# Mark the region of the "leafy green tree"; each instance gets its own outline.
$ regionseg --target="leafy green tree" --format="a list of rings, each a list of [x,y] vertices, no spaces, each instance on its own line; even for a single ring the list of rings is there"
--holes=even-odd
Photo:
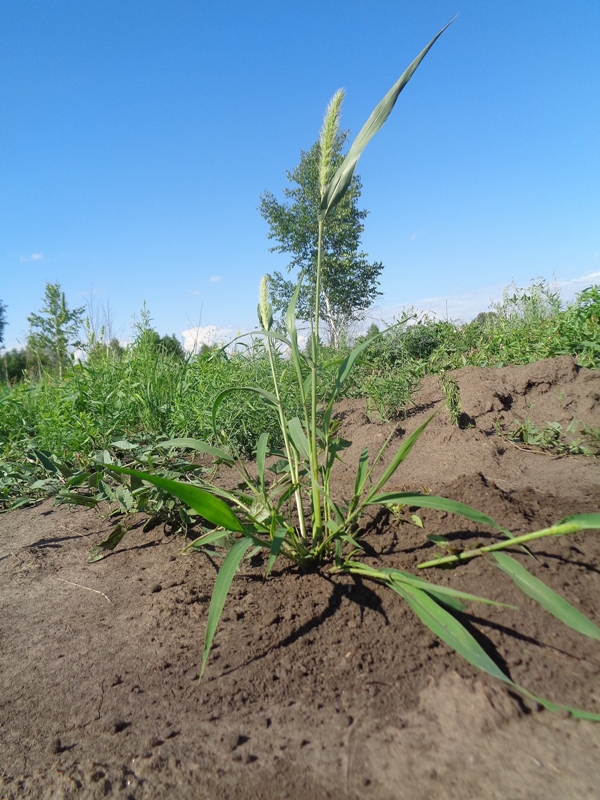
[[[361,237],[368,212],[358,208],[361,186],[360,178],[354,175],[345,196],[328,216],[324,231],[319,315],[327,330],[330,346],[339,346],[353,323],[360,319],[378,296],[379,276],[383,269],[382,262],[369,262],[367,254],[361,250]],[[287,172],[287,181],[296,185],[284,189],[285,202],[280,202],[268,191],[261,195],[260,213],[269,224],[268,238],[279,241],[270,251],[290,254],[292,258],[287,267],[287,272],[297,272],[293,280],[288,280],[279,272],[275,272],[270,281],[271,301],[276,312],[285,312],[296,286],[300,273],[304,272],[304,279],[297,303],[297,317],[309,322],[315,303],[318,239],[318,214],[321,201],[320,159],[322,146],[317,142],[310,150],[302,152],[300,162],[293,172]],[[343,159],[342,151],[348,131],[336,133],[331,146],[331,172],[335,171]]]
[[[158,347],[164,352],[182,360],[185,358],[185,352],[181,343],[181,342],[174,333],[171,335],[165,335],[158,338]]]
[[[27,350],[15,348],[3,354],[0,363],[0,381],[7,383],[13,383],[22,380],[26,371],[30,357]]]
[[[62,291],[59,283],[47,283],[45,288],[44,303],[40,314],[32,313],[28,318],[30,329],[27,345],[28,349],[33,353],[40,368],[46,358],[53,368],[57,371],[59,378],[62,378],[65,366],[69,363],[69,351],[81,345],[77,337],[82,324],[85,307],[70,310],[66,304],[65,295]]]
[[[181,343],[175,334],[160,336],[156,330],[152,327],[152,319],[145,302],[144,303],[140,315],[140,319],[136,321],[134,325],[135,335],[134,347],[141,351],[149,353],[161,353],[173,356],[182,360],[185,358],[185,352]]]

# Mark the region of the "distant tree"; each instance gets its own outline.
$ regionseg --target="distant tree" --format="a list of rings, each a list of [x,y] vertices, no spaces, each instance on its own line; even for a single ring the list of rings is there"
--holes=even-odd
[[[372,322],[367,330],[365,337],[366,338],[368,338],[377,334],[380,332],[378,325],[374,322]]]
[[[115,356],[120,357],[125,352],[125,348],[121,344],[119,340],[115,337],[112,337],[108,343],[108,348]]]
[[[30,356],[25,349],[18,349],[14,348],[3,355],[1,359],[0,368],[0,381],[8,383],[13,383],[22,380],[29,364]]]
[[[0,300],[0,346],[4,340],[4,331],[6,324],[6,316],[5,318],[6,310],[6,306]]]
[[[478,313],[474,320],[475,324],[481,327],[485,327],[493,324],[498,316],[496,312],[492,311],[484,311]]]
[[[152,327],[152,317],[144,301],[139,320],[135,321],[134,326],[135,336],[134,347],[138,350],[145,352],[156,353],[161,352],[181,359],[185,359],[185,352],[181,343],[175,334],[160,336],[156,330]]]
[[[157,346],[164,352],[182,360],[185,358],[185,352],[181,343],[181,342],[174,333],[171,335],[166,335],[158,338]]]
[[[57,372],[60,379],[62,378],[65,366],[69,363],[69,355],[71,350],[81,345],[77,337],[82,324],[85,307],[70,310],[66,304],[65,295],[62,291],[59,283],[47,283],[45,288],[44,303],[40,314],[33,313],[28,318],[30,331],[27,342],[27,347],[34,356],[40,368],[46,359]]]
[[[314,302],[316,279],[318,228],[317,216],[321,200],[320,141],[309,150],[302,152],[299,165],[286,177],[295,187],[283,189],[286,202],[280,202],[269,192],[263,192],[259,211],[269,224],[268,238],[277,240],[279,244],[269,249],[277,252],[290,254],[292,258],[287,267],[288,272],[296,271],[296,279],[288,280],[279,271],[273,274],[270,287],[271,301],[276,312],[285,312],[297,283],[298,275],[303,272],[304,279],[297,305],[297,315],[299,319],[310,321]],[[369,262],[367,254],[360,250],[365,218],[369,212],[358,208],[361,186],[360,178],[355,175],[346,194],[328,220],[324,230],[324,256],[322,264],[322,292],[320,300],[320,316],[328,331],[330,346],[338,346],[354,322],[362,318],[365,310],[371,306],[378,295],[379,276],[383,269],[382,262]],[[332,173],[343,160],[342,150],[348,131],[337,133],[332,147],[331,164]]]

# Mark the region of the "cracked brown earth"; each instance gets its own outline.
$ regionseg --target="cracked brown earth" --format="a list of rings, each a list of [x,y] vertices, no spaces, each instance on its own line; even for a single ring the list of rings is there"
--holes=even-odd
[[[55,509],[48,503],[0,516],[0,798],[172,798],[394,800],[558,800],[600,797],[600,725],[555,716],[515,697],[474,670],[425,629],[398,597],[378,586],[319,573],[301,575],[284,565],[265,583],[259,564],[245,564],[235,579],[203,683],[197,683],[206,616],[217,567],[203,556],[181,557],[182,539],[135,527],[109,559],[87,566],[86,554],[110,529],[110,523],[89,510]],[[600,376],[563,358],[523,367],[497,370],[464,369],[455,373],[471,428],[452,428],[444,409],[438,413],[389,488],[426,488],[480,508],[516,533],[540,528],[572,513],[600,510],[600,471],[597,458],[555,456],[514,446],[495,435],[494,419],[506,426],[529,417],[536,425],[577,420],[600,428]],[[429,573],[431,579],[517,606],[518,610],[472,606],[462,620],[515,681],[550,699],[600,713],[600,643],[572,633],[515,590],[500,571],[480,559],[452,571]],[[600,543],[596,532],[536,544],[528,568],[600,624]],[[490,539],[491,532],[436,512],[423,512],[424,531],[380,512],[367,523],[368,562],[412,569],[435,553],[425,534],[443,533],[463,544]],[[353,464],[364,445],[374,451],[391,429],[370,420],[364,403],[346,401],[338,406],[342,435],[355,443],[336,474],[341,494],[354,480]],[[421,389],[419,409],[400,425],[399,441],[443,402],[439,384],[430,378]]]

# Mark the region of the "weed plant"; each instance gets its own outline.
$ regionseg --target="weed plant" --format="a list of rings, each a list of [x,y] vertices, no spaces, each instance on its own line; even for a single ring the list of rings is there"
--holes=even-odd
[[[270,380],[268,389],[261,385],[233,385],[218,392],[211,413],[214,438],[220,440],[219,448],[197,439],[175,439],[161,443],[168,450],[187,449],[230,466],[239,474],[239,488],[227,491],[207,481],[202,487],[152,471],[106,464],[108,470],[131,479],[131,493],[147,483],[177,498],[203,520],[204,532],[185,549],[188,554],[221,548],[224,556],[209,606],[201,673],[205,671],[214,637],[232,580],[241,562],[264,550],[268,578],[277,559],[284,558],[303,570],[316,569],[378,581],[400,596],[427,627],[474,665],[552,710],[564,709],[571,715],[600,721],[600,716],[557,705],[514,684],[478,643],[456,615],[465,610],[465,602],[493,602],[437,584],[401,570],[367,565],[362,560],[362,515],[371,506],[436,508],[494,528],[504,541],[468,554],[469,558],[493,551],[493,564],[504,572],[526,593],[562,621],[587,636],[600,640],[600,631],[591,621],[527,572],[523,566],[505,553],[495,552],[551,535],[564,535],[585,529],[600,528],[600,514],[577,515],[547,529],[516,538],[489,516],[456,501],[427,494],[385,491],[386,485],[409,454],[431,418],[405,439],[384,467],[383,456],[394,434],[373,457],[365,448],[358,459],[352,496],[343,500],[334,488],[334,464],[351,443],[340,437],[333,408],[358,361],[369,345],[387,333],[376,333],[359,343],[335,365],[334,378],[329,381],[319,340],[321,251],[323,229],[348,187],[362,151],[389,116],[400,93],[444,29],[422,51],[371,114],[337,171],[331,169],[331,145],[337,134],[342,93],[336,93],[327,110],[320,138],[320,178],[321,196],[315,301],[309,351],[299,349],[295,308],[301,284],[297,286],[285,316],[285,333],[274,329],[266,276],[261,283],[258,308],[259,331],[263,339]],[[219,416],[231,398],[238,402],[263,403],[278,422],[280,444],[273,446],[269,431],[263,430],[256,441],[256,471],[251,471],[231,448],[231,439],[220,429]],[[288,377],[295,382],[294,402],[290,404],[283,395]],[[423,566],[430,566],[467,558],[466,554],[438,559]],[[326,399],[319,398],[322,386],[330,383]],[[282,353],[287,354],[282,372]]]
[[[536,427],[528,418],[521,422],[516,422],[507,430],[503,430],[498,420],[495,424],[497,434],[512,443],[557,454],[595,456],[600,455],[600,430],[580,423],[574,420],[564,429],[559,422],[549,422],[541,429]]]
[[[319,341],[319,291],[316,296],[309,348],[299,351],[295,309],[299,286],[287,311],[284,331],[274,330],[266,280],[261,286],[258,336],[240,351],[214,350],[186,358],[156,347],[157,337],[150,335],[149,319],[142,317],[133,345],[123,351],[93,346],[84,362],[70,366],[61,381],[48,373],[0,389],[0,507],[20,505],[50,494],[62,501],[102,508],[104,513],[125,515],[107,539],[95,547],[88,560],[97,561],[117,546],[127,531],[126,515],[141,509],[149,515],[148,526],[161,522],[183,531],[199,521],[204,531],[185,552],[222,551],[223,559],[209,609],[202,667],[204,671],[231,581],[240,563],[261,549],[267,553],[267,576],[281,557],[303,569],[324,569],[379,581],[402,597],[430,629],[473,664],[532,698],[532,694],[510,681],[455,616],[465,609],[464,602],[489,602],[397,570],[363,564],[361,514],[375,504],[395,512],[403,508],[438,508],[493,527],[504,539],[496,545],[427,562],[422,569],[484,556],[559,619],[585,635],[600,639],[599,629],[501,550],[541,538],[600,527],[599,514],[579,515],[518,539],[487,515],[451,500],[418,493],[385,492],[385,487],[417,441],[428,422],[405,440],[384,469],[385,446],[376,455],[364,450],[358,461],[353,496],[343,501],[334,488],[334,466],[350,443],[339,437],[333,403],[344,396],[367,396],[384,417],[394,417],[406,410],[420,378],[466,365],[501,366],[572,353],[583,366],[600,367],[600,286],[589,287],[566,309],[561,309],[556,294],[541,281],[522,291],[512,287],[494,310],[463,326],[426,317],[405,320],[385,332],[372,331],[352,348],[329,351]],[[321,232],[347,188],[362,150],[382,125],[437,35],[378,105],[334,175],[328,153],[337,129],[341,95],[333,97],[320,139],[322,203],[318,221]],[[211,484],[205,460],[227,464],[239,472],[240,488],[227,492]],[[535,444],[561,445],[560,431],[525,428],[510,434]],[[446,381],[449,408],[458,419],[460,408],[454,387]],[[256,474],[250,472],[242,458],[256,458]],[[598,715],[567,709],[573,715],[598,720]],[[582,431],[596,445],[598,431]],[[554,711],[560,707],[541,698],[534,698]],[[196,454],[193,462],[180,456],[182,450]]]

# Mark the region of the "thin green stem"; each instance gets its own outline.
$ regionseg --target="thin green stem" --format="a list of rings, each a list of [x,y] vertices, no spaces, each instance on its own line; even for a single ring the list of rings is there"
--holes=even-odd
[[[580,523],[564,523],[553,527],[517,537],[491,545],[460,553],[450,556],[443,557],[417,565],[419,569],[422,569],[465,561],[482,555],[488,552],[492,552],[527,543],[537,539],[549,536],[569,535],[582,530]]]
[[[312,360],[311,371],[312,375],[311,386],[311,439],[310,466],[312,477],[313,528],[312,535],[313,544],[320,541],[322,534],[321,496],[319,485],[319,474],[317,436],[317,385],[318,369],[319,335],[320,295],[323,234],[324,221],[319,221],[318,228],[317,272],[315,286],[315,311],[312,329]]]
[[[290,476],[294,485],[297,487],[294,492],[299,518],[299,525],[302,538],[306,541],[307,537],[306,526],[301,491],[299,487],[299,471],[295,451],[290,445],[286,422],[280,395],[273,354],[272,344],[269,337],[267,337],[267,347],[275,394],[277,398],[279,419],[285,446],[286,455],[290,468]]]

